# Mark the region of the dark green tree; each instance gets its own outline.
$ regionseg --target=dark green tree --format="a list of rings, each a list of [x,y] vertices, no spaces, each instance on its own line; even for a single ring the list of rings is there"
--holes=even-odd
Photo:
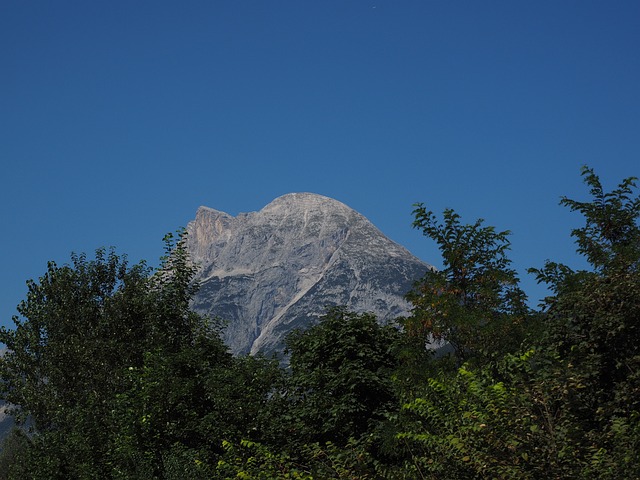
[[[60,267],[51,262],[46,273],[38,282],[30,281],[27,299],[19,305],[15,330],[4,328],[0,331],[0,341],[7,345],[8,351],[0,361],[0,395],[14,407],[18,420],[32,419],[35,432],[23,463],[22,477],[43,478],[107,478],[128,468],[119,452],[128,444],[140,449],[131,457],[146,459],[163,460],[174,443],[184,442],[189,448],[187,432],[194,433],[196,421],[189,422],[191,418],[206,415],[200,396],[212,368],[227,368],[231,363],[231,357],[210,322],[189,310],[195,270],[187,256],[184,234],[165,238],[167,253],[161,267],[154,273],[143,263],[131,266],[113,251],[97,250],[95,259],[89,260],[83,255],[72,255],[72,264]],[[154,463],[154,478],[162,478],[165,461]],[[136,417],[131,428],[122,419]],[[146,431],[135,427],[149,419]]]
[[[563,198],[561,204],[582,214],[585,226],[572,230],[572,236],[576,239],[577,251],[586,257],[592,269],[575,271],[564,265],[548,262],[541,270],[532,269],[539,281],[547,283],[554,294],[546,299],[544,315],[545,332],[540,347],[560,359],[556,367],[563,391],[568,392],[561,407],[574,416],[575,439],[587,454],[594,455],[592,477],[600,475],[604,478],[634,478],[640,476],[640,463],[636,454],[640,441],[640,324],[640,198],[636,193],[636,177],[626,178],[611,192],[605,192],[600,180],[591,168],[584,167],[581,171],[592,197],[588,202]]]
[[[424,234],[436,242],[441,252],[444,266],[442,270],[429,270],[406,297],[413,305],[412,315],[404,324],[409,333],[427,341],[432,340],[445,342],[453,348],[459,363],[473,357],[494,357],[517,348],[523,337],[523,323],[529,313],[524,292],[520,288],[516,272],[510,267],[511,261],[506,255],[510,246],[509,231],[497,232],[494,227],[485,227],[481,219],[472,224],[461,224],[459,215],[449,209],[444,211],[442,224],[433,212],[426,209],[423,204],[417,204],[414,212],[415,218],[414,227],[422,230]]]
[[[318,324],[305,331],[293,332],[287,339],[291,373],[285,397],[286,403],[284,408],[289,421],[287,434],[298,443],[333,442],[343,446],[351,437],[358,438],[370,429],[376,421],[380,421],[385,411],[396,406],[390,374],[395,365],[394,346],[400,332],[392,325],[380,326],[373,315],[352,313],[343,308],[331,308]]]
[[[640,464],[637,453],[640,446],[640,357],[638,353],[640,308],[639,233],[640,202],[634,194],[635,179],[626,179],[612,193],[605,193],[599,179],[591,169],[584,168],[583,175],[592,195],[592,200],[584,202],[563,198],[561,203],[584,216],[585,226],[572,231],[580,252],[587,257],[592,270],[574,271],[566,266],[549,262],[540,270],[534,270],[539,280],[548,282],[553,293],[546,301],[540,320],[542,325],[539,336],[526,338],[522,353],[501,355],[488,363],[467,362],[456,371],[441,370],[429,378],[416,395],[405,403],[398,438],[412,452],[404,470],[426,478],[640,478]],[[497,350],[505,351],[503,337],[495,339],[503,344]]]
[[[14,427],[3,439],[0,452],[0,480],[8,480],[10,477],[10,471],[13,465],[15,465],[18,457],[24,454],[24,453],[29,447],[30,442],[24,430],[19,428]]]
[[[637,222],[640,215],[640,197],[633,198],[634,191],[637,187],[637,177],[626,178],[612,192],[605,192],[600,179],[590,167],[582,167],[582,173],[585,182],[589,187],[592,200],[585,202],[578,201],[563,197],[560,204],[566,206],[571,210],[581,213],[585,221],[585,226],[572,230],[572,235],[576,240],[578,253],[585,256],[596,273],[605,274],[616,272],[637,272],[640,260],[640,227]]]
[[[60,456],[58,460],[60,476],[74,477],[92,471],[97,475],[101,474],[100,464],[108,445],[108,414],[114,394],[124,387],[123,374],[125,367],[142,365],[142,356],[152,325],[142,319],[149,319],[152,306],[147,293],[151,288],[148,268],[143,264],[129,266],[125,258],[99,249],[94,260],[89,260],[83,255],[72,255],[72,264],[60,267],[50,262],[46,274],[37,282],[30,280],[27,298],[17,307],[21,317],[14,317],[16,329],[0,329],[0,339],[7,347],[7,352],[0,361],[1,394],[3,399],[13,405],[19,422],[30,416],[37,433],[48,438],[47,446],[57,444]],[[41,438],[34,443],[41,446]]]
[[[259,441],[263,439],[267,421],[268,403],[282,373],[277,363],[260,357],[232,357],[219,337],[200,336],[193,346],[176,353],[166,354],[148,353],[143,369],[130,371],[131,384],[129,390],[118,397],[113,410],[117,433],[111,459],[125,477],[140,478],[141,472],[154,472],[152,478],[167,478],[167,467],[170,462],[182,461],[199,466],[201,475],[207,476],[208,468],[216,463],[225,452],[223,445],[228,442]]]

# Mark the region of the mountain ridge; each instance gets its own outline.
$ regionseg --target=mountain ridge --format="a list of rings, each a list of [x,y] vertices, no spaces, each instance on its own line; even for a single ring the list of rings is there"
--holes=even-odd
[[[415,280],[421,277],[430,266],[415,257],[405,248],[389,239],[365,217],[341,202],[318,194],[305,192],[287,194],[277,198],[257,212],[241,213],[235,217],[210,207],[198,207],[195,219],[187,225],[189,251],[199,268],[197,279],[201,287],[193,302],[193,309],[200,313],[228,320],[228,325],[223,334],[233,353],[255,353],[281,350],[284,337],[292,329],[314,323],[328,305],[343,305],[355,311],[370,311],[385,321],[408,312],[409,306],[403,297]]]

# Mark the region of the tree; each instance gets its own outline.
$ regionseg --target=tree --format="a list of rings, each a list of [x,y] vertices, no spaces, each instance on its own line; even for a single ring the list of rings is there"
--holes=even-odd
[[[599,179],[590,168],[582,172],[593,198],[585,202],[563,198],[561,204],[584,215],[585,226],[574,230],[578,251],[586,256],[592,269],[576,272],[564,265],[548,262],[542,270],[533,270],[541,281],[548,282],[554,295],[550,296],[541,315],[542,335],[528,338],[520,353],[501,355],[488,363],[466,362],[455,372],[442,370],[428,379],[422,390],[404,404],[398,441],[406,442],[412,453],[406,469],[427,478],[640,478],[640,464],[637,453],[640,446],[640,324],[639,230],[640,202],[634,195],[635,178],[626,179],[612,193],[605,193]]]
[[[640,476],[640,464],[635,453],[640,442],[640,355],[637,348],[640,343],[640,235],[640,196],[634,195],[637,178],[626,178],[612,192],[606,193],[598,176],[589,167],[583,167],[582,174],[592,197],[590,201],[578,201],[564,197],[560,203],[584,215],[584,227],[573,229],[572,236],[576,239],[577,249],[589,262],[591,270],[574,271],[565,265],[549,262],[541,269],[532,269],[539,281],[547,283],[555,294],[546,300],[544,315],[545,333],[539,346],[560,359],[556,367],[560,371],[570,372],[561,387],[568,393],[563,408],[575,415],[575,421],[585,433],[582,437],[584,451],[594,455],[592,476],[630,478]]]
[[[623,180],[616,189],[608,193],[604,189],[599,178],[591,168],[584,166],[581,172],[585,182],[589,186],[592,200],[587,202],[582,202],[563,197],[560,204],[581,213],[585,220],[585,227],[573,229],[572,234],[576,239],[578,253],[584,255],[597,273],[604,274],[617,271],[637,272],[640,260],[640,227],[637,222],[640,215],[640,197],[631,198],[637,182],[637,177],[630,177]]]
[[[109,427],[105,422],[114,393],[123,388],[123,367],[141,365],[142,354],[151,324],[140,320],[150,318],[149,311],[151,307],[147,293],[150,288],[149,270],[143,263],[129,267],[126,258],[120,257],[113,251],[97,250],[95,260],[89,260],[83,255],[72,255],[72,264],[59,267],[54,263],[49,263],[47,271],[38,282],[28,281],[28,296],[18,307],[21,317],[14,317],[16,330],[0,329],[0,341],[6,344],[8,351],[0,361],[1,392],[3,399],[13,405],[19,422],[31,417],[36,431],[60,443],[60,453],[65,455],[67,464],[90,470],[104,454],[108,442],[106,437]],[[73,476],[76,472],[61,466],[61,472]],[[80,438],[76,433],[80,431],[85,432]]]
[[[590,444],[590,431],[566,408],[572,372],[560,369],[561,359],[531,347],[521,354],[505,356],[492,364],[475,367],[465,364],[454,374],[444,371],[429,379],[421,395],[405,403],[402,412],[402,428],[396,437],[412,453],[404,468],[423,478],[477,479],[509,478],[552,478],[557,479],[598,478],[603,471],[600,464],[610,456],[596,444]],[[636,478],[620,474],[624,469],[618,468],[618,475],[605,475],[601,478]]]
[[[193,400],[194,392],[185,374],[176,378],[172,375],[161,377],[158,365],[171,366],[170,374],[181,368],[187,371],[194,352],[212,354],[211,362],[230,363],[230,357],[218,334],[207,320],[190,311],[189,301],[193,292],[192,280],[195,270],[188,259],[183,235],[177,237],[167,236],[165,240],[167,253],[159,270],[153,273],[143,262],[133,266],[113,251],[98,250],[94,260],[88,260],[85,255],[72,255],[72,264],[60,267],[52,262],[38,282],[30,281],[27,298],[17,307],[21,317],[14,317],[16,329],[0,329],[0,341],[6,344],[8,351],[0,361],[0,396],[12,405],[19,421],[32,418],[35,432],[23,475],[38,478],[109,478],[115,468],[112,462],[119,447],[116,443],[127,433],[114,413],[130,408],[129,413],[145,414],[135,407],[156,408],[162,403],[158,393],[166,394],[168,386],[177,386],[165,403],[169,406],[173,398]],[[129,402],[132,388],[152,377],[161,386],[151,393],[152,400],[147,403]],[[157,457],[166,444],[155,444],[150,439],[143,445],[159,447],[152,453]],[[167,429],[153,433],[161,436],[167,433]],[[207,365],[199,359],[198,369]],[[184,408],[197,410],[192,403]]]
[[[27,436],[23,430],[15,427],[9,431],[2,443],[0,454],[0,480],[8,480],[10,475],[10,470],[15,463],[17,458],[24,453],[25,450],[29,448],[29,441]]]
[[[449,208],[443,212],[444,223],[440,223],[434,213],[426,209],[423,204],[417,204],[414,211],[415,219],[413,225],[437,243],[443,258],[444,269],[428,271],[423,279],[417,282],[407,298],[413,305],[412,315],[405,323],[407,331],[428,341],[433,339],[446,342],[454,349],[455,355],[460,363],[472,357],[492,357],[518,347],[523,335],[522,325],[528,313],[525,294],[518,286],[518,279],[506,254],[510,246],[509,231],[497,232],[494,227],[485,227],[481,218],[473,224],[462,225],[459,215]]]
[[[163,354],[156,352],[148,353],[143,369],[130,371],[130,388],[118,397],[113,406],[113,417],[117,435],[109,462],[119,466],[119,474],[127,478],[140,478],[142,472],[154,472],[152,478],[166,478],[167,464],[179,460],[198,465],[202,476],[226,452],[224,445],[233,442],[262,440],[270,398],[282,372],[276,362],[259,357],[232,357],[218,335],[214,337],[200,336],[192,346],[177,353]]]
[[[394,405],[394,394],[390,373],[395,364],[393,347],[398,335],[397,329],[390,325],[380,326],[372,314],[360,314],[349,312],[343,308],[331,308],[319,323],[303,332],[299,331],[290,334],[286,341],[290,357],[291,375],[285,396],[290,434],[297,443],[330,442],[344,445],[350,437],[357,438],[366,432],[374,422],[382,420],[384,411]]]

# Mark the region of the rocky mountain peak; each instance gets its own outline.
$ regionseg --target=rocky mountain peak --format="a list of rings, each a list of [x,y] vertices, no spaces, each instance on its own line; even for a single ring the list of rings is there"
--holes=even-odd
[[[284,215],[299,214],[313,214],[317,215],[336,214],[350,215],[357,214],[354,210],[342,203],[329,197],[313,193],[303,192],[305,193],[290,193],[277,198],[263,208],[259,213],[266,214]]]
[[[345,305],[354,311],[372,311],[383,321],[405,313],[408,307],[403,297],[413,282],[422,276],[428,267],[402,247],[386,237],[362,215],[337,200],[311,193],[291,193],[275,199],[259,211],[234,216],[208,207],[199,207],[195,220],[188,224],[188,245],[192,258],[198,263],[201,288],[194,301],[196,311],[228,320],[224,338],[235,353],[279,350],[286,332],[313,323],[328,305]]]

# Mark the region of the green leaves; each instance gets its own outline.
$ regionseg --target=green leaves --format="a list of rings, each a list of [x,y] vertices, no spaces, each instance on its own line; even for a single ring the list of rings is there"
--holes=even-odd
[[[511,262],[506,256],[506,251],[510,248],[509,231],[497,232],[494,227],[482,227],[483,220],[479,219],[473,224],[465,225],[461,224],[459,215],[450,209],[446,209],[443,213],[444,224],[440,224],[433,212],[427,211],[423,204],[416,204],[413,213],[415,217],[413,224],[414,228],[421,229],[425,235],[436,241],[442,253],[445,273],[448,282],[455,284],[460,290],[460,298],[465,302],[472,302],[477,301],[476,295],[482,287],[491,288],[490,281],[498,282],[507,280],[516,273],[508,268]],[[493,272],[493,279],[487,276]]]
[[[640,356],[637,349],[640,342],[640,262],[640,200],[635,196],[636,178],[628,178],[608,194],[593,170],[585,167],[582,173],[593,200],[584,202],[563,198],[561,204],[584,215],[585,226],[572,231],[578,250],[590,261],[593,271],[575,271],[559,263],[547,262],[542,269],[530,271],[549,284],[553,294],[545,300],[546,309],[536,317],[528,336],[519,336],[519,343],[510,342],[513,324],[526,317],[516,279],[505,256],[508,233],[482,227],[482,221],[462,226],[459,215],[445,210],[442,223],[421,205],[414,211],[417,226],[440,246],[445,267],[442,272],[429,272],[408,297],[414,305],[413,316],[406,321],[407,333],[415,335],[421,328],[433,338],[442,338],[453,345],[460,368],[452,371],[440,360],[442,368],[432,368],[432,376],[420,387],[405,390],[405,405],[398,421],[404,427],[396,437],[408,444],[412,456],[406,468],[415,468],[417,475],[447,478],[637,478],[640,472],[637,454],[640,440]],[[492,347],[495,354],[485,356]]]
[[[309,442],[330,440],[339,443],[344,443],[351,437],[360,437],[369,427],[371,421],[382,418],[383,412],[394,400],[392,385],[389,376],[395,362],[393,346],[400,333],[393,326],[380,326],[372,315],[351,313],[342,308],[333,308],[321,319],[319,324],[305,331],[292,334],[287,338],[287,346],[290,353],[291,376],[286,399],[290,406],[290,414],[294,421],[291,427],[299,440]]]
[[[440,271],[429,271],[406,297],[414,306],[411,318],[405,322],[405,327],[414,334],[426,336],[426,341],[432,339],[448,342],[454,349],[456,356],[461,362],[471,357],[492,356],[496,337],[500,337],[507,351],[517,346],[522,337],[521,325],[528,313],[526,297],[518,285],[518,279],[506,254],[510,246],[509,231],[497,232],[494,227],[484,227],[482,218],[471,224],[461,224],[459,215],[449,208],[443,212],[443,223],[439,222],[435,214],[425,208],[423,204],[417,204],[414,211],[415,219],[413,225],[437,243],[443,257],[444,269]]]
[[[638,219],[640,215],[640,197],[632,198],[637,181],[637,177],[630,177],[622,181],[617,188],[607,194],[604,189],[599,178],[592,169],[585,166],[581,172],[585,182],[589,187],[592,198],[591,202],[582,202],[563,197],[560,203],[573,211],[577,211],[582,214],[585,220],[585,226],[571,231],[578,245],[578,252],[586,256],[593,267],[598,270],[607,270],[613,268],[628,270],[637,269],[640,256],[640,228],[638,224]]]
[[[537,272],[539,280],[549,282],[557,296],[548,299],[545,317],[545,334],[542,340],[546,348],[555,351],[572,370],[571,397],[568,407],[586,423],[595,425],[608,423],[612,416],[640,409],[640,384],[637,373],[640,364],[637,351],[640,340],[640,327],[637,321],[640,314],[640,229],[638,222],[640,215],[640,196],[633,197],[637,179],[629,177],[611,192],[607,193],[593,170],[584,166],[582,174],[592,196],[591,201],[583,202],[563,198],[561,203],[582,214],[585,221],[585,227],[573,230],[579,252],[586,255],[594,271],[572,271],[566,266],[548,263],[543,270]]]
[[[10,349],[0,360],[0,394],[35,425],[34,435],[12,434],[0,458],[0,474],[12,478],[202,479],[209,478],[420,478],[466,479],[487,478],[640,478],[640,338],[639,199],[634,196],[635,178],[625,180],[608,194],[591,168],[582,171],[593,199],[585,203],[563,198],[562,204],[584,215],[585,227],[574,230],[578,250],[592,263],[592,271],[576,271],[552,261],[533,273],[552,287],[544,311],[531,315],[508,258],[509,232],[484,226],[481,219],[466,226],[452,209],[444,212],[441,221],[422,205],[416,205],[414,225],[437,243],[443,255],[444,270],[427,272],[408,296],[413,305],[412,315],[399,328],[379,325],[373,316],[332,307],[315,327],[289,335],[290,369],[281,369],[276,361],[258,357],[231,357],[220,337],[220,326],[189,311],[195,269],[186,252],[184,232],[166,238],[166,253],[160,270],[153,272],[143,263],[133,266],[112,250],[98,250],[93,259],[73,254],[68,265],[49,264],[39,281],[31,281],[14,330],[0,329],[0,339]],[[437,357],[426,345],[436,339],[451,345],[455,355]]]
[[[198,421],[214,409],[204,396],[206,380],[213,368],[229,368],[232,358],[210,322],[189,311],[189,301],[194,290],[192,279],[195,271],[186,253],[184,233],[176,241],[167,243],[167,255],[160,270],[154,273],[143,263],[131,266],[113,251],[98,250],[91,261],[84,255],[71,255],[71,264],[60,267],[52,262],[38,282],[30,282],[27,298],[19,307],[20,318],[15,318],[16,330],[1,329],[0,340],[10,349],[0,360],[0,395],[19,410],[21,419],[32,418],[37,436],[27,453],[40,452],[29,460],[39,465],[56,465],[57,475],[67,478],[109,478],[113,469],[132,472],[140,462],[149,462],[162,470],[157,461],[170,449],[173,441],[184,442],[196,437]]]
[[[125,257],[119,257],[112,251],[98,250],[95,260],[88,261],[84,255],[72,255],[72,266],[59,267],[50,262],[47,272],[38,283],[30,281],[27,299],[18,307],[22,318],[14,318],[16,330],[2,329],[0,339],[10,349],[0,362],[0,373],[4,381],[2,386],[4,398],[32,415],[39,430],[46,430],[49,424],[59,423],[56,419],[61,407],[70,406],[92,401],[99,403],[103,395],[117,387],[120,378],[114,368],[119,365],[132,365],[139,361],[133,347],[141,338],[138,316],[147,307],[141,304],[123,305],[122,298],[146,295],[148,269],[142,264],[129,269]]]

